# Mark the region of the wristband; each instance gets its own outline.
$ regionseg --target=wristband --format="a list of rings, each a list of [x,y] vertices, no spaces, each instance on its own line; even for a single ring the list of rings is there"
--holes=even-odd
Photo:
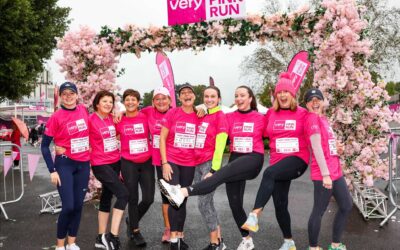
[[[212,174],[214,174],[216,171],[214,169],[210,169],[209,173],[210,172]]]
[[[163,163],[161,164],[162,166],[166,164],[168,164],[168,162]]]

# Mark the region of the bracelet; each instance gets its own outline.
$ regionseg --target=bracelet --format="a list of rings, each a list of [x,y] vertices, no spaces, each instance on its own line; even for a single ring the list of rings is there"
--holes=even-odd
[[[161,164],[162,166],[166,164],[168,164],[168,162],[165,162]]]

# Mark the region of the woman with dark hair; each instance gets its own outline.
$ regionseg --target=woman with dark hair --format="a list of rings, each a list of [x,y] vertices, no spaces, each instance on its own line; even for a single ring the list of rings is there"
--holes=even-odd
[[[146,242],[139,230],[139,222],[148,210],[154,200],[155,187],[154,168],[151,162],[151,152],[149,138],[149,129],[147,116],[139,111],[140,95],[138,91],[131,89],[126,89],[123,94],[123,101],[126,111],[117,125],[117,132],[120,136],[121,148],[121,173],[129,193],[128,211],[129,215],[129,228],[132,233],[131,238],[134,242],[136,246],[145,246]],[[142,194],[142,199],[139,204],[139,184]]]
[[[128,202],[128,191],[121,181],[119,177],[121,169],[120,160],[120,153],[116,136],[116,130],[111,113],[114,107],[115,97],[111,92],[104,90],[100,90],[96,95],[93,101],[93,108],[95,112],[89,116],[89,131],[90,129],[89,139],[91,147],[90,158],[91,165],[94,176],[102,183],[102,190],[99,207],[98,218],[98,236],[96,237],[95,248],[111,249],[113,250],[120,249],[119,232],[120,223],[126,206]],[[108,223],[111,207],[111,201],[114,194],[117,199],[113,207],[110,232],[105,235]]]
[[[88,113],[85,107],[77,104],[78,97],[78,93],[76,85],[69,82],[65,82],[60,86],[61,108],[51,116],[46,125],[46,129],[44,133],[41,148],[42,154],[50,173],[51,181],[57,187],[62,203],[62,209],[57,222],[57,237],[56,250],[79,250],[80,248],[75,244],[80,222],[84,198],[88,189],[88,185],[90,169],[89,162],[90,158],[89,147],[89,132]],[[65,149],[64,153],[60,155],[56,155],[54,163],[53,161],[49,147],[53,138],[56,145]],[[68,237],[66,249],[65,247],[65,237]]]
[[[258,229],[258,217],[261,213],[264,207],[272,196],[274,202],[276,218],[283,234],[284,240],[280,250],[296,250],[295,244],[292,239],[290,215],[288,209],[288,197],[291,181],[301,176],[305,171],[308,165],[309,159],[309,152],[304,133],[305,131],[305,119],[308,112],[304,108],[297,106],[296,93],[291,81],[289,74],[285,72],[281,74],[275,88],[274,97],[273,108],[269,109],[265,117],[266,121],[266,129],[263,137],[269,137],[270,155],[269,167],[264,171],[253,210],[241,228],[256,232]]]
[[[172,205],[179,207],[188,196],[203,195],[213,192],[220,184],[226,183],[226,190],[231,210],[236,223],[242,236],[242,240],[237,249],[240,250],[253,249],[254,245],[252,239],[249,235],[249,231],[240,228],[246,219],[246,214],[243,207],[243,199],[246,181],[256,178],[260,172],[264,161],[264,147],[262,135],[264,130],[264,118],[262,114],[258,113],[257,108],[256,99],[251,89],[246,86],[239,86],[235,92],[235,100],[238,110],[232,113],[226,115],[229,126],[228,135],[231,142],[230,147],[231,154],[229,159],[229,163],[211,176],[193,185],[181,188],[175,185],[171,185],[161,179],[159,183],[161,191],[169,198]]]
[[[207,109],[207,115],[199,119],[195,148],[195,155],[197,162],[194,179],[194,183],[197,183],[211,176],[221,168],[223,154],[227,139],[228,125],[226,117],[219,105],[221,98],[220,89],[214,86],[207,86],[203,92],[203,102]],[[198,208],[210,233],[210,244],[203,250],[222,250],[226,248],[222,240],[220,224],[216,210],[214,206],[214,192],[209,193],[209,194],[198,196]]]

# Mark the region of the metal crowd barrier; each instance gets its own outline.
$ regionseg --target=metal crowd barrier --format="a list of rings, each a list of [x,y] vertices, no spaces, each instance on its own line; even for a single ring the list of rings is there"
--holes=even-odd
[[[22,154],[23,152],[21,147],[15,144],[8,142],[0,142],[0,175],[2,175],[2,178],[0,177],[3,181],[2,185],[0,185],[0,216],[2,212],[6,220],[11,220],[8,216],[5,209],[4,205],[17,202],[21,200],[24,194],[24,187],[23,164],[23,159]],[[13,163],[6,177],[4,174],[4,157],[12,157],[12,149],[13,145],[19,149],[20,159],[19,166],[15,167]],[[7,188],[7,186],[11,186],[11,188]]]
[[[388,191],[389,199],[390,202],[394,208],[393,209],[385,218],[380,224],[381,228],[400,208],[400,205],[397,200],[394,196],[397,198],[398,192],[396,186],[396,182],[400,180],[400,177],[397,166],[398,160],[396,156],[396,162],[397,163],[393,164],[394,159],[393,158],[393,149],[396,149],[395,155],[397,156],[397,145],[392,145],[397,143],[400,138],[400,133],[398,132],[393,132],[394,131],[399,131],[399,129],[392,129],[392,131],[389,141],[389,179],[387,187]]]

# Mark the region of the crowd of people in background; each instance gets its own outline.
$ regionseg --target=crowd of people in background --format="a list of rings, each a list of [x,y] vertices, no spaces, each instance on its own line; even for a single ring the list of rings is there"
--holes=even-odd
[[[333,227],[332,243],[327,248],[331,250],[342,250],[347,248],[341,241],[347,217],[352,206],[350,196],[340,168],[339,155],[342,149],[324,114],[324,97],[318,89],[310,89],[305,96],[306,108],[300,107],[297,96],[288,73],[282,73],[276,85],[273,104],[265,115],[258,112],[255,94],[248,86],[240,86],[235,89],[236,111],[226,114],[221,111],[221,92],[216,86],[208,86],[203,93],[203,105],[196,107],[194,87],[189,84],[182,85],[176,92],[182,106],[172,108],[169,90],[163,87],[154,90],[152,105],[139,110],[141,95],[137,90],[126,89],[121,99],[126,111],[117,114],[113,111],[115,103],[114,94],[104,89],[97,93],[92,103],[93,113],[89,114],[86,108],[78,102],[78,91],[75,84],[67,82],[60,86],[61,108],[51,116],[47,124],[31,130],[31,143],[35,145],[42,134],[41,150],[50,173],[51,182],[57,186],[63,204],[57,225],[57,241],[56,250],[80,250],[76,242],[82,210],[84,197],[87,191],[90,170],[103,185],[98,214],[98,229],[93,245],[99,249],[121,249],[122,244],[119,239],[120,227],[124,212],[128,205],[128,215],[125,219],[129,238],[138,247],[146,246],[146,237],[139,230],[147,224],[140,222],[154,201],[156,182],[161,190],[163,223],[159,225],[164,228],[160,241],[168,244],[171,250],[189,249],[184,232],[185,221],[187,216],[186,203],[189,196],[198,196],[198,207],[209,234],[209,241],[203,250],[223,250],[227,248],[221,228],[221,223],[214,205],[213,195],[216,188],[225,183],[230,208],[241,238],[237,250],[252,250],[256,244],[250,234],[259,230],[259,217],[271,197],[275,206],[275,214],[282,233],[282,245],[279,250],[295,250],[296,246],[292,235],[288,198],[291,182],[300,177],[311,165],[311,177],[314,187],[314,206],[308,223],[309,249],[319,250],[318,239],[322,217],[332,196],[336,198],[339,208]],[[269,166],[264,171],[253,209],[248,215],[243,206],[246,182],[255,178],[260,174],[264,164],[264,141],[269,138]],[[230,154],[228,163],[222,167],[223,152],[228,143]],[[50,145],[53,140],[56,148],[55,162],[51,156]],[[113,196],[117,197],[115,204],[111,202]]]

